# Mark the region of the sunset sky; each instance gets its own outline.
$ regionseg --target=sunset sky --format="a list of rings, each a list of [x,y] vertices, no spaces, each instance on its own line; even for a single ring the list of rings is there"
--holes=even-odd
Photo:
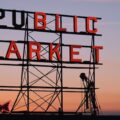
[[[97,96],[102,110],[104,114],[116,114],[120,115],[120,63],[120,12],[120,0],[10,0],[0,0],[0,8],[7,9],[13,9],[31,11],[42,11],[48,13],[55,13],[72,15],[85,16],[92,16],[101,17],[102,19],[98,24],[99,34],[100,32],[103,36],[95,39],[98,39],[97,43],[105,48],[100,52],[100,60],[103,64],[103,66],[100,66],[96,73],[96,85],[99,89],[100,88],[97,92]],[[7,80],[8,79],[5,75],[6,73],[10,74],[10,73],[7,69],[7,67],[0,69],[0,73],[1,72],[6,70],[7,72],[1,75],[0,76],[0,80],[3,81],[3,78]],[[73,77],[77,74],[78,75],[79,75],[79,71],[77,71],[75,75],[73,74],[72,78],[70,78],[69,73],[66,72],[66,78],[69,79],[77,79]],[[0,31],[0,39],[4,39],[3,35]],[[67,104],[68,109],[70,108],[69,101]],[[12,35],[11,37],[9,32],[9,36],[11,40],[13,37]],[[3,98],[0,98],[0,102],[2,102]],[[1,48],[0,49],[0,53],[3,52]],[[13,82],[7,81],[8,83],[13,84],[11,83]],[[16,74],[14,78],[18,78]],[[12,81],[12,77],[11,75],[10,80]],[[80,45],[82,43],[76,42]],[[7,38],[6,34],[4,34],[6,38]],[[20,35],[15,35],[14,37],[18,36]],[[0,93],[1,96],[4,93]],[[1,81],[0,84],[1,86]]]

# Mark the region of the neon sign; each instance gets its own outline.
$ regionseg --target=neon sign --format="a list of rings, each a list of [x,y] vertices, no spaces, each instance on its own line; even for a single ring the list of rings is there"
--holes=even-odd
[[[90,17],[74,16],[55,14],[50,14],[46,13],[42,12],[30,12],[22,11],[10,10],[6,10],[0,9],[0,14],[1,12],[0,18],[0,22],[7,18],[6,12],[10,12],[12,21],[10,22],[12,23],[11,26],[10,26],[6,24],[2,25],[0,23],[0,28],[3,29],[7,29],[26,30],[34,31],[47,32],[51,32],[71,34],[90,35],[98,35],[99,37],[99,34],[97,34],[98,30],[98,28],[95,28],[95,24],[97,24],[100,18],[94,17]],[[28,44],[28,51],[29,49],[28,56],[27,60],[28,59],[32,61],[32,54],[35,54],[37,59],[37,61],[41,61],[41,46],[45,43],[40,42],[34,42],[30,40],[29,40],[27,44]],[[82,45],[69,45],[69,58],[68,62],[73,62],[82,63],[82,58],[80,58],[80,49],[84,48],[83,47]],[[61,42],[61,44],[59,43],[56,44],[52,43],[46,43],[48,45],[49,49],[49,57],[44,61],[53,61],[53,57],[54,53],[57,57],[57,61],[62,61],[61,57],[61,53],[60,50],[63,45]],[[10,59],[12,54],[16,55],[16,58],[20,60],[22,60],[21,54],[17,45],[16,41],[12,40],[10,40],[8,50],[6,51],[6,55],[2,56],[4,59]],[[95,63],[99,63],[99,55],[100,49],[104,49],[103,48],[102,46],[98,46],[94,45],[89,47],[95,51]],[[62,19],[64,17],[71,17],[72,21],[72,29],[70,32],[69,28],[63,26]],[[53,17],[54,17],[54,28],[52,28],[49,30],[47,30],[47,19],[49,16],[50,15]],[[33,21],[29,23],[29,21],[27,21],[27,28],[25,28],[25,24],[27,19],[28,12],[29,13],[33,15]],[[84,19],[84,27],[85,31],[79,31],[79,30],[81,26],[79,25],[78,24],[81,19]],[[17,18],[17,17],[19,16],[19,22]],[[76,56],[77,56],[77,58],[73,57]]]

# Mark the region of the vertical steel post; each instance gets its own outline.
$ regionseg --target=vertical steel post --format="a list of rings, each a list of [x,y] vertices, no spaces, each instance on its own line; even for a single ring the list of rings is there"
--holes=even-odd
[[[27,37],[27,112],[31,111],[29,109],[29,41],[28,34],[29,36],[28,29],[28,12],[27,15],[27,19],[26,23]]]
[[[62,33],[60,33],[60,44],[61,48],[60,46],[61,51],[60,49],[61,53],[61,110],[63,113],[63,66],[62,68],[63,65],[63,61],[62,63],[63,59],[63,56],[62,51],[63,53],[62,46]],[[60,26],[62,29],[62,16],[60,16]]]
[[[95,90],[96,85],[94,84],[96,84],[95,79],[96,76],[94,75],[96,74],[95,71],[96,58],[95,49],[92,50],[93,58],[93,80],[94,86],[92,87],[94,87],[92,91],[93,93],[93,99],[92,97],[93,101],[92,99],[93,103],[93,114],[96,115],[97,114],[96,111],[96,101],[95,97],[96,99],[95,93],[96,95]],[[95,46],[95,35],[93,33],[92,38],[92,46]],[[92,21],[92,27],[94,30],[95,25],[94,27],[94,23],[96,22]]]

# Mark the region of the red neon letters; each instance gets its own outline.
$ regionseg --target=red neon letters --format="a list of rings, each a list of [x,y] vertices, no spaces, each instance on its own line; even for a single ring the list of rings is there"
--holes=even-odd
[[[41,61],[41,51],[42,43],[31,41],[29,41],[28,47],[27,51],[28,49],[27,57],[29,58],[26,58],[32,61],[33,60]],[[61,57],[60,46],[61,48],[60,44],[56,44],[48,43],[49,51],[49,57],[45,59],[47,60],[50,61],[61,61]],[[80,63],[82,62],[82,60],[80,56],[80,49],[82,49],[82,46],[78,45],[69,45],[69,62],[73,62],[71,63],[75,62]],[[17,43],[15,41],[11,41],[10,43],[6,54],[6,58],[9,59],[13,58],[12,55],[14,55],[18,58],[16,59],[22,59],[20,53],[20,52],[18,48]],[[99,63],[99,55],[100,57],[99,52],[100,52],[99,50],[104,48],[101,46],[92,46],[92,49],[95,50],[95,57],[96,63]],[[55,56],[56,54],[56,58]],[[15,60],[15,57],[14,58]]]
[[[78,33],[82,32],[86,33],[95,34],[97,33],[98,29],[94,27],[96,22],[98,22],[98,18],[94,17],[89,17],[75,16],[71,16],[55,14],[49,14],[42,12],[33,12],[35,13],[31,13],[31,15],[34,15],[33,20],[33,22],[28,22],[27,25],[28,23],[28,29],[35,30],[47,31],[58,32],[63,32]],[[17,17],[19,12],[15,11],[11,11],[12,15],[12,25],[13,28],[22,29],[20,28],[25,28],[26,18],[26,12],[22,11],[20,13],[20,21],[17,21]],[[0,9],[0,21],[4,20],[6,16],[7,15],[5,10]],[[73,27],[72,29],[66,25],[66,24],[70,23]],[[2,25],[0,24],[1,27],[11,27],[11,26],[7,25]],[[68,19],[65,18],[69,18],[73,20],[73,21],[69,23]],[[48,24],[52,23],[52,27],[48,25]],[[82,26],[81,28],[82,24],[85,26],[85,30]],[[51,20],[50,22],[49,17],[53,19],[54,20]],[[81,22],[83,20],[86,22]],[[29,21],[29,17],[28,20]],[[64,22],[65,24],[63,24]],[[29,25],[30,24],[32,25]],[[47,29],[48,28],[50,29]]]
[[[57,13],[56,15],[56,21],[55,28],[56,26],[56,31],[62,32],[66,31],[66,28],[62,28],[60,22],[60,17]]]
[[[56,55],[59,62],[61,60],[60,49],[60,44],[57,44],[53,49],[53,44],[51,42],[50,44],[49,57],[50,61],[54,60],[53,59],[54,52]]]
[[[9,59],[11,54],[16,54],[17,58],[20,59],[21,59],[21,57],[19,51],[15,42],[16,41],[11,41],[6,55],[6,58]]]
[[[35,12],[34,17],[34,29],[41,30],[46,30],[47,25],[47,21],[46,17],[47,19],[47,14],[42,12]],[[86,20],[86,31],[87,33],[96,34],[98,30],[96,29],[98,28],[93,28],[93,22],[97,22],[97,18],[95,17],[87,17]],[[59,14],[56,14],[55,17],[55,30],[59,32],[67,32],[67,29],[62,27],[62,23],[60,22],[61,18]],[[78,31],[78,27],[81,27],[79,26],[78,25],[78,18],[79,17],[75,16],[73,18],[73,32],[78,33],[76,32],[81,32],[79,31]]]
[[[74,55],[79,55],[80,54],[79,51],[76,51],[73,49],[77,48],[81,48],[81,46],[79,45],[71,45],[70,48],[70,61],[73,62],[81,62],[83,60],[76,58],[74,58]]]
[[[34,17],[34,28],[40,30],[45,30],[46,28],[46,14],[42,12],[35,12]],[[41,17],[43,18],[38,18]]]
[[[74,16],[73,20],[74,24],[73,23],[74,32],[78,32],[78,22],[77,18],[78,20],[77,16]]]
[[[33,58],[32,53],[35,53],[37,57],[37,60],[40,60],[40,54],[41,48],[41,44],[37,42],[31,41],[29,43],[29,59],[32,60]],[[36,49],[32,47],[38,47]]]
[[[96,63],[99,63],[99,50],[104,48],[102,47],[104,46],[95,46],[91,47],[96,50],[95,51],[96,56],[95,54],[96,58]]]
[[[97,18],[95,17],[87,17],[86,22],[87,22],[86,25],[86,30],[89,34],[90,33],[96,34],[97,33],[97,29],[95,28],[91,28],[90,30],[90,23],[91,21],[96,22],[97,22]]]

